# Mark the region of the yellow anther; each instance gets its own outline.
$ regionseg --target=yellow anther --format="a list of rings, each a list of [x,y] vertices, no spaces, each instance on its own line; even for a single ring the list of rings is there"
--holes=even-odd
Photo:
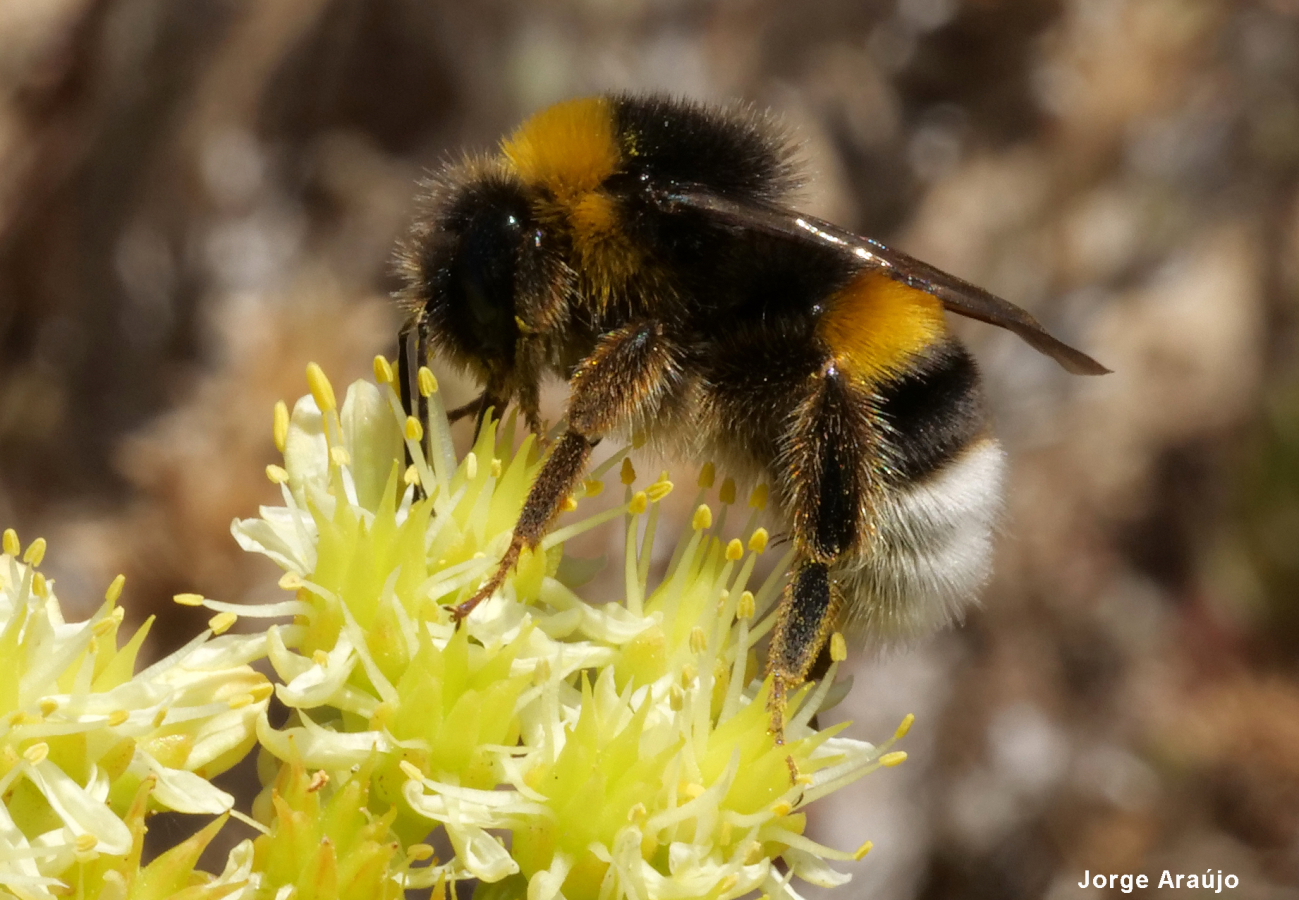
[[[716,473],[716,469],[715,465],[711,460],[704,464],[699,473],[697,485],[702,489],[708,489],[712,487],[715,481]]]
[[[96,835],[86,832],[79,835],[75,838],[74,845],[77,851],[85,853],[94,849],[99,844],[99,839]]]
[[[408,465],[403,475],[403,483],[408,486],[418,484],[420,480],[419,472],[416,466],[412,464]]]
[[[21,547],[17,533],[13,528],[7,528],[3,533],[2,545],[4,553],[12,557],[17,557],[21,551]]]
[[[59,706],[58,701],[51,698],[43,698],[39,705],[42,716],[48,717],[58,710]]]
[[[801,773],[795,778],[795,783],[799,785],[805,786],[813,784],[816,780],[812,775]]]
[[[682,785],[680,793],[691,801],[706,792],[706,787],[701,784],[692,782]]]
[[[689,636],[689,645],[692,652],[696,654],[701,654],[707,650],[708,642],[707,634],[701,626],[696,625],[692,629]]]
[[[729,845],[733,839],[733,825],[730,821],[722,823],[718,833],[718,844],[722,846]]]
[[[578,507],[578,500],[570,494],[562,503],[560,507],[561,512],[568,512],[575,511]]]
[[[492,458],[490,470],[493,478],[500,478],[503,471],[502,462],[499,458]],[[603,484],[601,483],[601,488],[603,488]]]
[[[744,551],[743,543],[737,538],[733,538],[728,542],[725,555],[727,560],[732,561],[737,561],[742,558]]]
[[[845,639],[842,633],[836,631],[831,635],[830,644],[830,654],[832,662],[841,662],[847,659],[847,648]]]
[[[28,564],[34,567],[38,567],[43,560],[46,550],[47,545],[44,538],[37,538],[28,547],[23,556],[23,561]]]
[[[326,413],[337,410],[336,398],[332,385],[319,365],[313,362],[308,364],[306,374],[309,388],[321,412]]]
[[[756,613],[756,608],[755,595],[750,591],[744,590],[738,602],[736,614],[738,619],[751,619]]]
[[[735,482],[733,478],[728,476],[723,482],[719,494],[719,498],[722,503],[729,505],[735,502],[737,495],[737,490]]]
[[[733,890],[739,882],[739,877],[733,873],[724,877],[718,884],[716,888],[717,896],[728,896]]]
[[[629,486],[635,482],[636,478],[636,472],[630,458],[624,458],[620,471],[620,479],[623,484]]]
[[[915,721],[915,714],[908,713],[902,721],[895,732],[894,740],[900,740],[908,734],[912,727]]]
[[[865,858],[870,853],[873,848],[873,842],[868,840],[867,840],[857,849],[853,855],[854,860],[859,861]]]
[[[328,653],[322,649],[316,649],[312,655],[313,662],[317,665],[323,667],[327,666],[329,659]]]
[[[752,492],[749,499],[749,503],[750,507],[760,510],[764,510],[768,504],[769,487],[765,484],[759,484]]]
[[[405,438],[411,441],[418,442],[422,440],[424,431],[421,422],[414,416],[408,416],[405,425]]]
[[[407,859],[413,862],[420,862],[430,859],[434,856],[435,852],[434,848],[430,845],[425,843],[417,843],[409,846],[406,851]]]
[[[120,598],[124,588],[125,578],[124,574],[118,574],[110,584],[105,594],[105,600],[111,604],[115,604]]]
[[[906,761],[908,754],[904,751],[893,751],[882,755],[879,759],[880,765],[887,767],[894,767],[901,764]]]
[[[393,367],[384,355],[376,355],[373,362],[373,370],[377,382],[381,384],[391,384],[395,377]]]
[[[603,493],[605,486],[603,481],[596,479],[585,479],[584,486],[587,497],[598,497]]]
[[[253,697],[255,702],[262,702],[267,700],[274,694],[274,685],[269,682],[262,682],[252,688],[250,693]]]
[[[329,455],[332,464],[340,468],[350,466],[351,462],[351,457],[347,450],[340,446],[334,446],[329,449]]]
[[[409,779],[422,781],[424,776],[420,769],[408,760],[403,760],[399,762],[399,768]]]
[[[667,478],[668,473],[664,472],[657,481],[650,485],[646,491],[651,501],[658,502],[670,494],[674,487],[674,483]]]
[[[194,607],[203,606],[204,598],[201,594],[193,593],[180,593],[173,596],[173,600],[176,604]]]
[[[282,455],[285,451],[290,425],[290,413],[285,402],[281,400],[276,402],[273,412],[273,436],[276,448]]]
[[[747,847],[744,861],[746,865],[754,865],[766,857],[761,843],[757,841],[751,841]],[[763,896],[770,900],[769,896],[764,894]]]
[[[681,666],[681,682],[683,687],[688,687],[695,682],[698,676],[698,670],[696,666],[691,663],[687,662]]]
[[[220,635],[224,633],[237,622],[237,615],[229,611],[219,613],[210,619],[208,624],[210,628],[215,635]]]
[[[110,615],[97,621],[92,628],[92,633],[96,636],[102,636],[112,631],[120,625],[120,621],[116,616]],[[120,612],[120,609],[113,612]]]
[[[40,572],[36,572],[33,577],[32,586],[32,591],[37,597],[44,598],[48,597],[49,593],[49,586],[44,574]]]
[[[764,553],[767,548],[769,541],[769,534],[766,528],[759,527],[751,534],[748,546],[750,550],[758,554]]]
[[[639,491],[633,497],[629,504],[629,512],[634,515],[639,515],[645,512],[648,507],[648,497],[645,491]]]
[[[793,809],[792,805],[787,801],[780,801],[772,806],[771,810],[774,815],[778,817],[781,817],[789,815]]]
[[[685,696],[684,692],[680,686],[676,684],[671,684],[669,691],[669,700],[670,708],[674,711],[679,711],[683,708]]]
[[[152,723],[152,727],[155,729],[161,728],[166,721],[169,711],[167,708],[160,708],[155,714]]]
[[[34,765],[38,765],[48,757],[49,749],[49,745],[44,742],[38,742],[29,746],[22,752],[22,756],[30,763]]]
[[[232,710],[236,710],[244,708],[254,703],[254,697],[249,693],[242,693],[232,697],[227,700],[228,707]]]
[[[466,454],[464,461],[464,466],[467,479],[472,481],[476,478],[478,467],[478,460],[476,455],[472,450]]]
[[[279,485],[287,483],[289,479],[289,475],[286,469],[281,466],[275,464],[271,464],[266,466],[265,472],[268,480],[275,484]]]
[[[278,585],[281,589],[293,591],[300,589],[303,585],[303,581],[300,575],[292,571],[284,573],[278,581]]]
[[[706,504],[700,504],[693,515],[692,520],[692,528],[697,531],[704,530],[710,528],[712,524],[712,515],[710,507]]]
[[[429,397],[438,391],[439,385],[435,376],[427,366],[421,366],[418,371],[417,379],[419,392],[424,397]]]
[[[638,802],[629,809],[627,816],[628,821],[633,823],[645,821],[648,817],[648,811],[643,802]]]
[[[122,709],[118,709],[110,713],[107,720],[107,724],[112,727],[116,727],[124,724],[129,720],[130,716],[129,711]]]

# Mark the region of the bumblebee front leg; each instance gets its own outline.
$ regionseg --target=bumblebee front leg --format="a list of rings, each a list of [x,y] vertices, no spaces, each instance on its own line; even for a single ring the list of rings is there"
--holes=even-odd
[[[842,604],[831,572],[835,563],[860,545],[867,530],[868,513],[878,484],[872,449],[880,431],[873,421],[871,397],[841,374],[831,360],[809,378],[782,440],[780,467],[786,474],[785,492],[792,515],[797,558],[795,572],[781,599],[768,654],[767,671],[773,680],[769,704],[772,731],[778,743],[783,743],[788,692],[805,681],[831,633]]]
[[[570,396],[567,411],[568,429],[553,446],[526,499],[508,549],[494,572],[469,599],[452,609],[456,622],[464,619],[478,604],[497,591],[517,562],[523,549],[537,546],[562,505],[582,478],[592,449],[606,433],[622,425],[652,416],[665,394],[677,382],[679,353],[657,322],[635,323],[603,336],[590,356],[579,365],[570,382]]]

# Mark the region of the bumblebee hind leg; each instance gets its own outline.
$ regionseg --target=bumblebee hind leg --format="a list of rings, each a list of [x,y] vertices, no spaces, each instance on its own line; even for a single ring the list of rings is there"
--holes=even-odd
[[[792,515],[797,561],[793,576],[782,597],[768,654],[767,670],[773,681],[769,704],[772,731],[778,743],[783,743],[787,693],[807,679],[835,625],[843,600],[831,574],[835,563],[862,543],[866,530],[866,514],[878,484],[871,452],[880,432],[872,419],[873,405],[870,396],[849,382],[831,359],[808,379],[805,395],[792,412],[782,443],[780,470],[786,474],[785,492]]]

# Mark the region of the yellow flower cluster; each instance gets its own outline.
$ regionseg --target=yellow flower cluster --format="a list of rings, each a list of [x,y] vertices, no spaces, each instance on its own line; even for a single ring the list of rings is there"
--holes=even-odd
[[[622,502],[588,516],[569,515],[458,628],[450,613],[496,566],[544,456],[543,441],[517,435],[513,418],[483,427],[471,452],[457,462],[435,378],[425,369],[418,376],[431,416],[424,423],[404,415],[388,361],[377,359],[375,380],[353,383],[340,405],[324,372],[309,368],[310,395],[275,411],[274,434],[285,463],[267,468],[283,502],[232,526],[236,541],[283,567],[284,602],[250,608],[187,594],[175,599],[214,610],[211,629],[175,654],[136,674],[134,661],[148,626],[118,649],[120,578],[89,622],[67,625],[39,567],[45,544],[22,545],[7,531],[0,563],[0,788],[0,889],[19,897],[399,898],[423,889],[440,898],[471,890],[478,900],[799,897],[793,879],[828,887],[848,880],[827,862],[861,857],[870,847],[835,851],[804,836],[808,804],[905,755],[889,748],[910,722],[880,748],[814,726],[814,714],[832,701],[843,639],[833,641],[830,672],[792,697],[784,745],[769,735],[768,692],[755,646],[766,635],[790,559],[787,553],[764,579],[754,573],[770,542],[758,519],[767,497],[760,487],[743,510],[728,478],[713,495],[715,471],[704,468],[692,517],[662,576],[651,577],[662,500],[675,489],[666,474],[644,485],[622,452],[598,467],[566,507],[573,514],[621,463]],[[223,818],[147,866],[139,864],[145,815],[153,809],[232,814],[260,832],[235,848],[219,877],[194,868]],[[618,518],[626,527],[622,601],[593,605],[576,592],[595,566],[563,554],[568,539]],[[257,746],[263,790],[248,817],[208,780]],[[268,627],[246,635],[224,634],[239,617],[267,619]],[[290,715],[267,717],[272,690]],[[274,673],[270,682],[248,665],[264,658]]]

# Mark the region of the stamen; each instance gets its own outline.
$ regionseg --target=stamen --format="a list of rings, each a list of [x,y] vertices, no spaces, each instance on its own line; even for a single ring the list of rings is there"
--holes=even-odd
[[[411,415],[406,418],[404,434],[407,440],[418,443],[422,440],[424,432],[423,426],[415,416]]]
[[[426,398],[430,397],[437,392],[439,388],[438,381],[430,369],[426,366],[421,366],[418,371],[418,387],[421,395]]]
[[[395,379],[395,375],[392,366],[385,356],[381,355],[376,355],[373,362],[373,370],[377,382],[383,385],[392,384]]]
[[[715,481],[716,469],[715,465],[711,460],[704,464],[699,473],[697,484],[702,489],[708,489],[712,487]]]
[[[282,400],[276,400],[271,429],[271,433],[275,440],[275,447],[282,455],[289,442],[289,406]]]
[[[696,531],[701,531],[710,528],[712,523],[712,512],[710,507],[706,504],[701,504],[696,510],[692,518],[692,528]]]
[[[732,477],[728,476],[724,481],[719,492],[719,499],[724,504],[729,505],[735,502],[737,495],[736,483]]]
[[[12,527],[4,530],[2,543],[4,554],[17,558],[21,552],[21,545],[16,532]]]
[[[118,574],[110,584],[105,594],[105,600],[110,604],[115,604],[121,596],[124,587],[125,577],[123,574]]]
[[[630,486],[636,481],[636,472],[630,458],[624,458],[621,468],[620,475],[621,482],[625,485]]]
[[[901,722],[894,734],[894,740],[900,740],[908,734],[912,727],[915,721],[915,715],[909,712]]]
[[[44,557],[47,546],[44,537],[35,539],[29,546],[23,556],[23,561],[28,564],[34,567],[39,567]]]
[[[309,388],[319,408],[322,413],[334,412],[337,408],[336,396],[331,383],[319,365],[312,361],[307,367],[307,380]]]
[[[830,655],[833,662],[844,662],[847,658],[847,650],[845,638],[841,633],[836,631],[832,635],[830,641]]]

